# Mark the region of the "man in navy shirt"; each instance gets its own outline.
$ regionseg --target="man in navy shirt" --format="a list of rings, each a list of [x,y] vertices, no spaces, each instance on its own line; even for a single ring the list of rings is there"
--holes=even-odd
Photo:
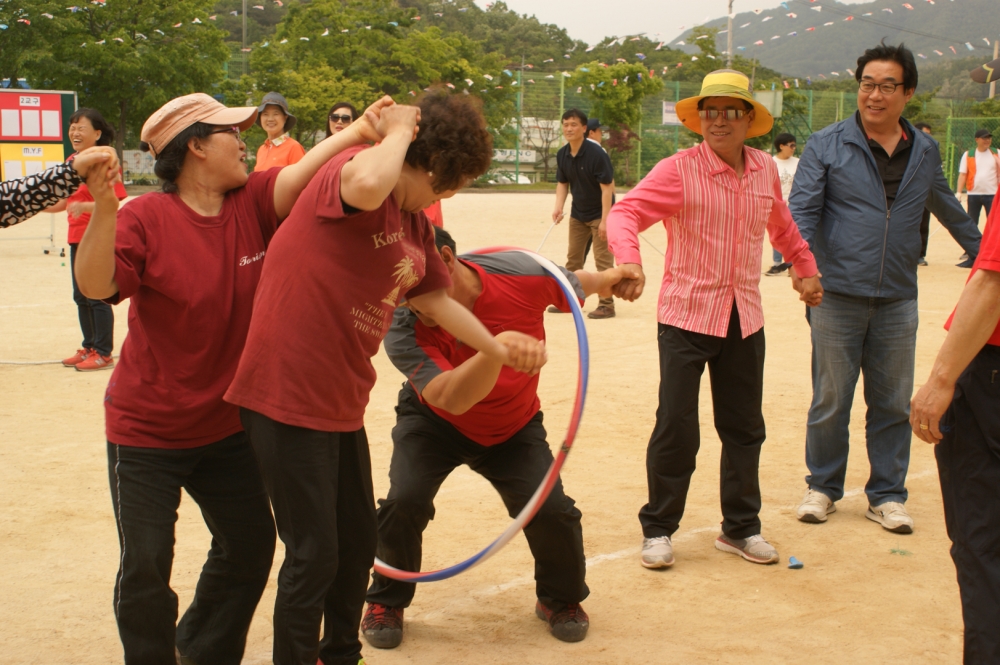
[[[588,240],[592,240],[596,267],[600,272],[614,267],[614,258],[607,246],[606,219],[612,205],[614,191],[613,168],[609,157],[600,145],[586,139],[588,120],[584,112],[571,108],[562,115],[562,130],[567,143],[557,152],[557,179],[556,202],[552,217],[554,224],[563,220],[567,195],[571,192],[573,196],[570,219],[569,242],[566,269],[572,272],[583,268]],[[599,307],[587,315],[593,319],[612,318],[615,314],[613,298],[600,298]]]

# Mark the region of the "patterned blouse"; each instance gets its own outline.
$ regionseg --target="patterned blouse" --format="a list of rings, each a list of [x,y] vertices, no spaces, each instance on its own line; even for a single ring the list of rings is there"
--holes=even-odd
[[[24,178],[7,181],[0,181],[0,228],[4,228],[24,221],[70,195],[82,184],[82,180],[69,164],[61,164],[36,174]]]

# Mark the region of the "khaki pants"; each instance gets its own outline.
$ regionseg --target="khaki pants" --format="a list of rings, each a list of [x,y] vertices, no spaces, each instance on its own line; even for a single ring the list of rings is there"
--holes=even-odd
[[[593,243],[592,247],[596,266],[598,271],[606,270],[614,267],[614,258],[609,249],[606,241],[599,237],[598,228],[600,224],[600,218],[589,222],[583,222],[571,217],[569,221],[569,242],[566,269],[572,272],[584,268],[584,255],[588,239],[592,239]],[[598,305],[614,309],[614,298],[601,298]]]

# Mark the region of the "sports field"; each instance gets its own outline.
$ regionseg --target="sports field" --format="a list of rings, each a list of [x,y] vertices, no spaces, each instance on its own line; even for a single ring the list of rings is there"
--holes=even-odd
[[[364,648],[368,665],[479,663],[550,665],[585,663],[959,663],[962,651],[962,622],[954,569],[949,556],[933,450],[914,437],[907,508],[917,523],[913,535],[894,535],[865,519],[864,405],[860,387],[856,397],[847,495],[826,525],[798,523],[793,512],[804,491],[804,429],[810,395],[809,336],[803,307],[786,277],[761,278],[768,346],[763,403],[768,435],[762,454],[763,533],[782,555],[779,566],[758,566],[713,549],[719,523],[719,440],[714,431],[707,375],[701,393],[702,448],[681,527],[674,540],[677,564],[666,571],[646,571],[637,562],[641,535],[636,513],[645,500],[645,447],[654,419],[658,381],[655,308],[663,258],[643,242],[648,291],[637,303],[618,303],[616,319],[587,322],[591,348],[590,392],[579,436],[562,475],[566,489],[581,508],[591,596],[583,603],[592,620],[588,638],[577,645],[558,642],[534,615],[533,561],[522,536],[485,564],[457,578],[421,587],[407,615],[403,644],[393,652]],[[109,493],[102,400],[110,372],[80,373],[57,364],[5,365],[0,365],[0,662],[9,665],[35,663],[108,664],[123,660],[112,609],[112,589],[119,552]],[[70,283],[69,260],[41,254],[42,241],[22,239],[48,233],[48,216],[0,232],[0,361],[53,361],[71,354],[81,338]],[[462,467],[445,482],[436,502],[437,516],[424,535],[424,568],[449,565],[478,551],[502,531],[509,518],[489,483]],[[444,202],[445,222],[462,251],[488,245],[516,245],[535,250],[548,228],[553,194],[466,194]],[[962,251],[933,220],[927,268],[921,268],[916,380],[921,385],[945,334],[942,327],[969,273],[953,266]],[[542,372],[541,401],[553,448],[559,445],[571,410],[577,367],[572,318],[547,314],[549,364]],[[396,393],[403,379],[381,353],[374,360],[379,375],[366,416],[377,496],[385,496]],[[195,503],[185,496],[178,519],[173,579],[181,611],[188,605],[210,540]],[[269,584],[252,625],[244,664],[269,664],[275,577],[283,552],[279,542]],[[541,252],[561,264],[565,259],[566,229],[560,226],[550,235]],[[116,354],[126,333],[126,304],[116,308]],[[658,249],[666,246],[662,226],[644,234]],[[56,223],[56,239],[66,239],[65,214]],[[786,568],[789,555],[806,563],[801,571]]]

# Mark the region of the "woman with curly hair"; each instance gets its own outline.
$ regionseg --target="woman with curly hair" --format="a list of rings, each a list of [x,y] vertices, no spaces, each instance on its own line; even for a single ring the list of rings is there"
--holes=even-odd
[[[377,129],[384,138],[376,147],[358,146],[340,153],[316,174],[267,251],[244,354],[226,399],[241,407],[241,418],[256,452],[286,553],[279,575],[274,615],[273,663],[286,665],[356,665],[360,657],[359,625],[376,543],[376,520],[368,443],[362,422],[376,374],[370,362],[389,328],[395,308],[404,302],[489,358],[523,372],[537,372],[545,360],[544,345],[529,337],[497,341],[464,306],[448,297],[449,273],[436,249],[433,229],[421,211],[434,201],[451,196],[489,168],[493,146],[481,112],[468,97],[431,94],[414,106],[395,106],[383,110]]]

